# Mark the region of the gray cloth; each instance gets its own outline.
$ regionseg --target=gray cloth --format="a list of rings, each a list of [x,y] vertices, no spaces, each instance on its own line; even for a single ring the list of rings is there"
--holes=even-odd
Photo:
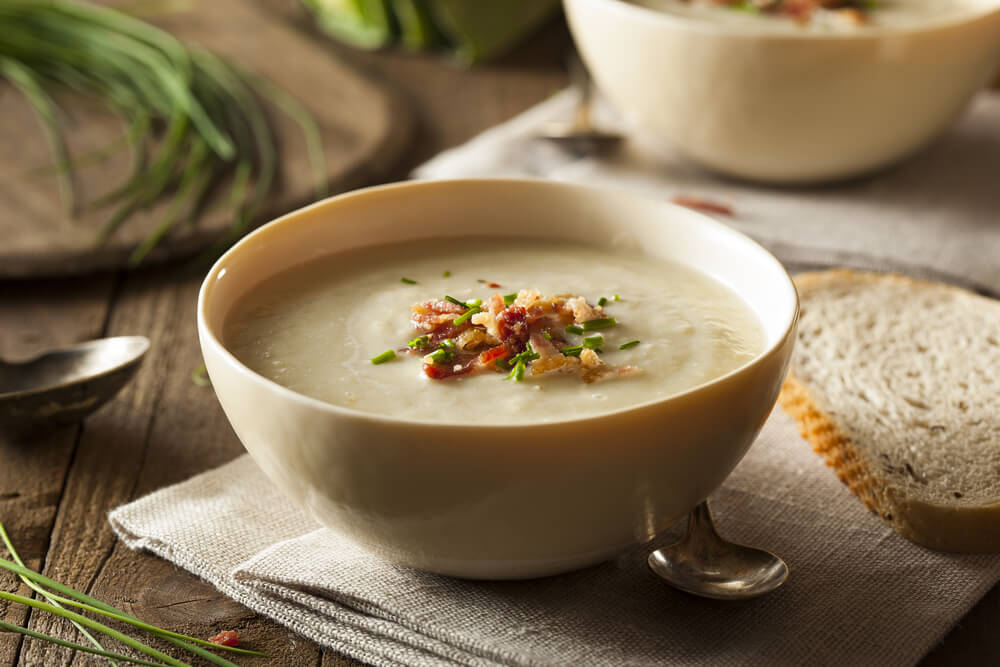
[[[760,241],[792,268],[845,265],[866,269],[900,271],[914,276],[942,280],[995,294],[1000,293],[1000,92],[981,92],[959,123],[929,147],[899,165],[872,176],[833,186],[785,188],[751,185],[711,174],[687,163],[634,130],[629,132],[630,139],[616,154],[603,158],[580,158],[535,137],[547,123],[571,117],[578,96],[566,90],[508,122],[485,132],[466,144],[441,154],[415,171],[420,179],[492,176],[539,177],[567,182],[615,186],[666,199],[679,195],[700,197],[730,206],[735,215],[717,218]],[[602,128],[627,131],[627,124],[599,101],[594,115]]]
[[[729,538],[770,548],[786,558],[792,573],[784,589],[754,602],[728,603],[703,600],[672,590],[648,571],[644,562],[650,547],[638,547],[614,561],[571,574],[524,582],[468,582],[417,572],[382,562],[318,525],[281,496],[247,457],[121,507],[110,514],[114,529],[130,548],[145,548],[202,577],[238,601],[339,652],[376,665],[906,665],[916,663],[1000,578],[1000,556],[950,556],[909,544],[862,507],[801,438],[786,414],[775,411],[750,453],[712,499],[721,531]],[[618,185],[666,198],[681,195],[704,197],[732,205],[736,215],[722,220],[768,244],[785,261],[800,266],[844,264],[865,268],[892,269],[1000,292],[1000,95],[982,95],[962,122],[940,141],[905,164],[866,180],[827,188],[792,189],[756,188],[708,175],[636,139],[611,159],[579,159],[532,138],[545,121],[569,116],[576,98],[568,91],[428,163],[416,172],[419,177],[510,175]],[[614,127],[622,124],[605,110],[603,122]]]
[[[752,602],[730,603],[698,599],[671,589],[646,568],[647,547],[638,547],[611,562],[563,576],[520,582],[470,582],[417,572],[377,560],[313,521],[285,500],[247,457],[116,509],[110,516],[114,529],[129,547],[148,549],[209,581],[227,595],[323,645],[376,665],[913,665],[1000,579],[1000,556],[958,556],[933,552],[907,542],[862,507],[800,437],[795,426],[780,409],[772,415],[757,443],[712,500],[720,531],[731,539],[770,548],[787,559],[792,573],[786,585],[770,596]],[[657,543],[671,542],[673,535],[664,535]]]

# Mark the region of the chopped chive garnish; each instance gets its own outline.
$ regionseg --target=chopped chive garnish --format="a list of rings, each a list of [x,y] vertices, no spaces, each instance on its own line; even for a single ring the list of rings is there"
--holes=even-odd
[[[599,335],[583,338],[583,346],[592,349],[598,349],[604,342],[603,336]]]
[[[525,362],[520,360],[516,362],[507,379],[511,379],[515,382],[522,382],[523,380],[526,368]]]
[[[472,307],[471,307],[463,314],[453,320],[453,326],[459,326],[465,323],[474,315],[482,311],[481,306],[477,305]]]
[[[544,339],[551,341],[552,339],[552,335],[548,332],[543,332],[542,335]]]
[[[565,330],[567,333],[579,335],[585,332],[582,327],[574,325],[570,325],[565,328]]]
[[[634,340],[621,344],[619,350],[625,350],[634,347],[640,344],[640,340]]]
[[[469,301],[465,302],[465,305],[469,308],[473,308],[481,305],[483,300],[476,298]]]
[[[423,348],[427,346],[430,340],[430,335],[424,335],[418,337],[411,340],[407,343],[408,347],[412,348],[417,349]]]
[[[613,301],[619,301],[620,299],[620,298],[618,294],[614,294],[612,298]]]
[[[503,298],[505,306],[509,306],[513,304],[517,297],[517,293],[513,293],[504,296]]]
[[[612,327],[617,324],[617,319],[613,318],[603,318],[590,320],[583,323],[582,328],[583,331],[593,331]]]
[[[452,274],[450,270],[445,270],[443,273],[443,277],[448,278],[449,276],[450,278]]]
[[[454,357],[457,346],[453,339],[446,339],[441,342],[439,349],[425,356],[425,360],[428,358],[435,363],[445,363],[451,361]]]
[[[406,277],[402,277],[399,282],[410,285],[414,285],[417,284],[417,281],[410,279]]]
[[[494,361],[495,365],[504,370],[510,370],[510,365],[504,358],[499,358]]]
[[[560,351],[564,356],[579,357],[583,349],[582,344],[577,346],[571,346],[563,347]]]
[[[385,363],[392,360],[396,358],[396,354],[394,350],[390,349],[384,352],[377,355],[370,360],[372,364],[376,365]]]
[[[449,295],[445,295],[444,300],[457,305],[465,307],[465,303]]]
[[[598,302],[597,302],[599,306],[603,307],[604,305],[608,303],[608,299],[607,298],[603,296],[599,298]]]

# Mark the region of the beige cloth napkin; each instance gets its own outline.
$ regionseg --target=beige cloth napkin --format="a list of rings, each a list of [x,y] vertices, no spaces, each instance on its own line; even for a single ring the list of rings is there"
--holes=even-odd
[[[619,186],[657,197],[698,196],[732,206],[736,215],[718,219],[757,239],[793,268],[838,265],[877,270],[894,270],[972,287],[987,292],[1000,293],[1000,91],[982,91],[959,122],[940,139],[905,162],[873,176],[832,186],[784,188],[751,185],[713,175],[691,165],[633,129],[600,100],[594,113],[601,127],[627,132],[631,138],[617,154],[603,158],[579,158],[535,137],[547,123],[570,118],[578,97],[574,91],[564,91],[510,121],[485,132],[463,146],[444,152],[414,172],[420,179],[491,176],[538,177],[569,182]]]
[[[382,562],[315,523],[277,493],[248,456],[115,510],[110,516],[114,529],[130,548],[145,548],[202,577],[238,601],[339,652],[376,665],[819,665],[885,666],[914,664],[1000,577],[1000,556],[957,556],[933,552],[907,542],[862,507],[799,436],[791,420],[779,410],[773,414],[756,444],[712,501],[720,529],[728,538],[768,547],[786,558],[792,572],[787,584],[772,595],[751,602],[727,603],[695,598],[669,588],[645,567],[646,547],[636,548],[613,561],[571,574],[524,582],[471,582],[422,573]]]
[[[712,499],[721,530],[732,539],[767,547],[787,558],[792,574],[786,586],[767,598],[745,603],[708,602],[673,590],[650,573],[644,564],[649,547],[637,548],[611,562],[571,574],[526,582],[469,582],[426,574],[380,562],[314,522],[276,492],[248,456],[122,507],[111,513],[112,527],[130,547],[147,549],[206,579],[232,598],[339,652],[376,665],[902,665],[916,663],[1000,578],[1000,557],[951,555],[928,551],[902,539],[863,508],[802,440],[787,416],[777,410],[744,461]],[[576,98],[567,91],[418,169],[418,177],[513,175],[618,185],[665,197],[684,193],[733,205],[737,215],[722,220],[765,242],[785,261],[802,266],[836,264],[895,269],[1000,291],[1000,94],[982,94],[959,125],[940,141],[905,164],[866,180],[834,187],[799,189],[755,188],[706,174],[637,139],[610,159],[577,158],[532,138],[545,121],[569,117]],[[623,124],[605,108],[600,119],[613,128]]]

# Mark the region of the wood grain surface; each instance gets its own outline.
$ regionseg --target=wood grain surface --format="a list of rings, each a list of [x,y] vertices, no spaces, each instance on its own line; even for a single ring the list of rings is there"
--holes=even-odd
[[[242,452],[210,388],[193,385],[190,372],[201,363],[195,327],[195,299],[201,277],[166,264],[137,272],[96,275],[80,279],[0,282],[0,356],[25,357],[55,344],[80,341],[103,335],[142,334],[151,337],[153,347],[132,385],[83,424],[31,442],[0,441],[0,513],[30,564],[156,624],[206,637],[221,629],[237,629],[248,645],[269,652],[271,660],[239,660],[240,664],[339,667],[359,664],[312,644],[226,598],[187,573],[152,555],[126,550],[113,538],[105,514],[116,505],[234,458]],[[570,42],[563,26],[551,25],[510,58],[478,69],[462,70],[435,58],[395,53],[362,54],[331,44],[306,29],[290,1],[271,5],[276,21],[292,20],[328,59],[342,59],[365,72],[365,77],[399,87],[417,124],[416,139],[390,176],[403,177],[414,165],[531,106],[566,84],[562,64]],[[933,667],[1000,663],[1000,590],[994,589],[923,663]],[[0,632],[0,667],[108,664]],[[73,629],[40,615],[0,606],[0,617],[69,638]],[[0,576],[0,586],[13,588],[13,579]]]
[[[409,110],[391,86],[361,74],[343,59],[325,57],[324,46],[282,21],[274,20],[273,7],[244,0],[201,0],[186,11],[166,12],[149,19],[189,43],[208,48],[274,83],[301,102],[313,115],[321,134],[326,160],[324,179],[334,191],[349,189],[383,176],[401,154],[412,134]],[[157,226],[170,202],[164,197],[155,206],[135,214],[104,243],[95,243],[95,234],[114,209],[83,209],[80,215],[70,216],[60,195],[51,152],[28,102],[10,86],[0,80],[0,216],[0,277],[19,277],[76,273],[123,266],[131,251]],[[303,131],[289,116],[273,110],[270,114],[278,139],[280,179],[261,217],[267,219],[316,199],[316,174],[307,156]],[[65,135],[73,156],[87,156],[120,140],[124,129],[120,121],[93,99],[63,94],[56,99],[64,115]],[[148,258],[153,262],[194,252],[221,238],[230,223],[227,188],[220,188],[209,209],[192,224],[180,223]],[[123,146],[100,161],[76,170],[75,179],[80,203],[94,200],[124,182],[132,168],[130,152]]]

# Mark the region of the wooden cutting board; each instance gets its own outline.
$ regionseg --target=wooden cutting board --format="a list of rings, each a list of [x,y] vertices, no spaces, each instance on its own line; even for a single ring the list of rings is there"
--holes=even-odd
[[[399,95],[336,58],[329,49],[279,19],[274,12],[252,0],[195,0],[190,10],[147,18],[189,43],[201,45],[272,81],[299,100],[312,114],[321,131],[330,194],[369,183],[388,170],[406,146],[413,123]],[[166,204],[163,200],[149,210],[136,214],[105,243],[95,244],[95,233],[112,210],[88,211],[72,218],[59,194],[57,179],[50,168],[54,160],[39,124],[27,102],[7,82],[0,80],[0,279],[63,275],[124,267],[129,254],[156,225]],[[279,140],[280,180],[260,218],[261,222],[314,200],[316,181],[299,126],[280,112],[272,114]],[[79,156],[91,154],[123,137],[123,125],[97,102],[82,96],[55,96],[64,114],[64,129],[72,154]],[[196,223],[179,225],[146,260],[153,262],[190,254],[217,241],[230,223],[222,195],[218,206],[206,210]],[[78,201],[86,202],[122,183],[131,168],[129,149],[124,148],[76,171]]]

